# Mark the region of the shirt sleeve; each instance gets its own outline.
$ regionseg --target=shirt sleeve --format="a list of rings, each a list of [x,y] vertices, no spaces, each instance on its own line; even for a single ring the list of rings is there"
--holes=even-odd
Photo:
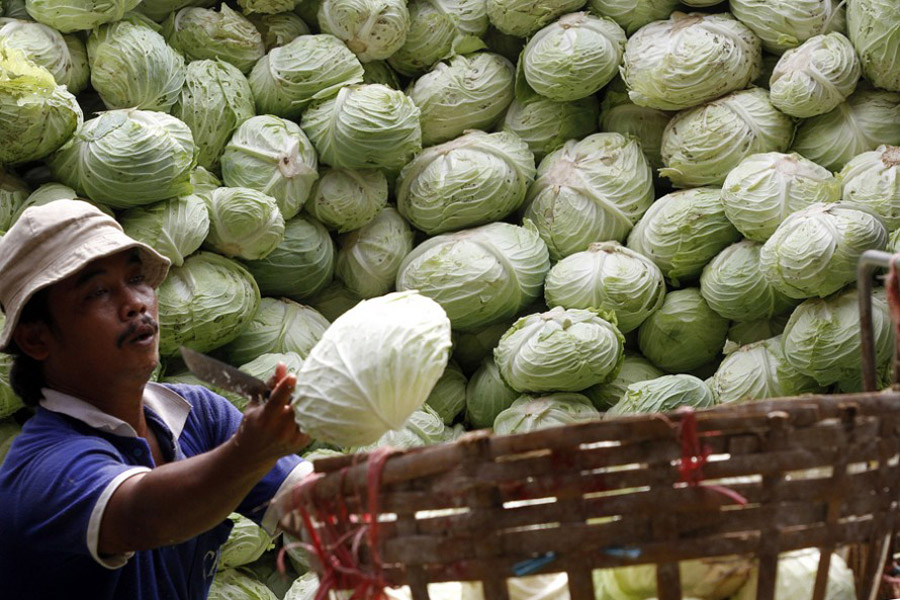
[[[112,446],[100,438],[85,438],[52,448],[36,458],[21,492],[42,500],[28,504],[31,513],[26,516],[25,537],[32,544],[43,544],[52,539],[55,547],[66,553],[89,556],[105,568],[114,569],[124,566],[131,554],[101,557],[98,552],[100,522],[108,500],[119,485],[130,477],[149,470],[149,468],[125,464]]]

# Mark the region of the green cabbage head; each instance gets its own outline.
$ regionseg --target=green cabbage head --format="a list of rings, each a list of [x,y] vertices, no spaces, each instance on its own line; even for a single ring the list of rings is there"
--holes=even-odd
[[[900,93],[900,15],[897,11],[897,5],[891,0],[855,0],[847,5],[847,27],[850,38],[860,59],[865,78],[878,88]]]
[[[525,38],[552,22],[562,15],[575,11],[584,6],[586,0],[486,0],[487,14],[492,25],[505,34]]]
[[[786,359],[783,349],[781,336],[777,336],[744,346],[731,353],[723,360],[712,379],[710,386],[717,403],[739,403],[748,401],[820,392],[822,388],[812,377],[799,373]]]
[[[243,15],[233,10],[226,4],[222,4],[218,13],[212,8],[190,7],[171,13],[164,26],[163,33],[171,46],[184,54],[189,61],[208,59],[220,59],[233,65],[244,74],[249,73],[259,59],[265,55],[265,49],[261,35],[251,22]]]
[[[402,92],[378,83],[343,87],[334,98],[314,103],[304,114],[301,125],[312,141],[322,162],[331,166],[354,169],[381,168],[399,171],[422,147],[422,131],[419,120],[420,112],[413,100]]]
[[[503,118],[502,129],[516,134],[526,143],[533,154],[536,161],[542,160],[546,155],[562,146],[568,139],[581,139],[597,131],[599,113],[599,104],[595,96],[589,96],[575,101],[557,102],[536,94],[531,94],[524,99],[517,96],[509,106]]]
[[[741,161],[726,177],[722,190],[722,199],[726,216],[746,238],[759,242],[765,242],[788,216],[815,203],[831,203],[840,200],[840,181],[827,169],[795,153],[768,152],[750,155]]]
[[[860,64],[852,44],[842,33],[834,32],[811,38],[798,47],[787,51],[777,63],[769,81],[770,97],[774,106],[789,116],[805,118],[825,113],[835,108],[854,92],[861,73]]]
[[[547,312],[533,314],[519,319],[501,338],[494,352],[494,357],[503,378],[516,391],[526,393],[561,391],[579,391],[594,385],[607,382],[615,377],[623,360],[624,338],[615,325],[604,318],[607,314],[594,309],[565,309],[558,306]]]
[[[221,157],[222,176],[226,186],[250,188],[274,197],[284,218],[291,219],[303,208],[318,177],[318,159],[312,144],[302,129],[294,122],[272,115],[259,115],[247,119],[239,125],[225,147]]]
[[[774,600],[812,600],[820,558],[820,551],[814,547],[781,554],[778,563],[774,594]],[[825,600],[856,600],[855,578],[853,573],[839,553],[833,553],[830,560],[825,595]],[[757,576],[752,572],[745,585],[733,596],[733,600],[754,600],[757,596]]]
[[[760,269],[767,280],[779,291],[789,297],[799,299],[816,296],[824,297],[835,292],[856,279],[858,259],[864,251],[872,249],[881,250],[887,246],[888,232],[877,216],[867,210],[843,204],[814,204],[789,216],[763,246],[760,252]]]
[[[331,282],[334,273],[335,251],[334,244],[328,231],[320,222],[301,214],[285,222],[283,240],[263,259],[248,261],[244,264],[257,282],[263,294],[269,296],[285,296],[294,300],[303,301],[315,295]]]
[[[187,65],[184,85],[171,113],[190,127],[197,149],[197,161],[199,166],[219,172],[220,156],[236,128],[255,115],[255,104],[248,82],[242,73],[232,64],[219,60],[195,60]]]
[[[842,188],[842,203],[865,207],[876,213],[890,232],[900,228],[900,146],[889,146],[883,145],[872,151],[863,153],[850,160],[840,172],[839,177]]]
[[[0,38],[10,46],[21,49],[30,60],[50,71],[57,84],[66,86],[70,93],[78,94],[87,86],[90,75],[87,53],[84,42],[76,35],[63,35],[51,27],[36,22],[12,19],[0,19]]]
[[[752,154],[766,152],[784,152],[789,148],[794,135],[794,121],[771,105],[768,92],[762,88],[751,88],[735,92],[706,104],[682,111],[675,115],[665,128],[661,150],[664,167],[659,174],[668,178],[675,187],[690,187],[722,184],[730,171],[746,157]]]
[[[109,1],[87,0],[25,0],[25,8],[29,17],[53,28],[63,33],[68,33],[93,29],[103,24],[118,21],[129,11],[136,8],[140,4],[140,0],[113,0]]]
[[[662,307],[645,320],[639,329],[638,340],[641,353],[658,367],[669,372],[677,373],[697,368],[710,362],[723,348],[727,334],[729,322],[711,309],[696,287],[668,292]]]
[[[25,406],[22,400],[14,393],[10,384],[9,376],[13,361],[13,355],[0,352],[0,420],[12,415],[21,408]],[[4,327],[5,319],[5,315],[0,311],[0,328]],[[0,433],[0,448],[6,440],[6,436]],[[2,456],[0,456],[0,464],[2,464]],[[0,421],[0,428],[4,423]]]
[[[356,56],[336,37],[326,34],[313,35],[301,35],[283,46],[273,49],[254,65],[249,76],[249,81],[256,103],[258,114],[272,114],[288,119],[297,120],[312,101],[333,97],[344,86],[363,82],[363,68]]]
[[[355,53],[361,62],[387,59],[404,45],[410,25],[410,16],[406,0],[324,0],[319,8],[318,23],[323,33],[332,34],[344,41],[348,48]]]
[[[195,194],[189,195],[127,210],[120,214],[119,221],[127,235],[149,245],[168,258],[174,266],[182,266],[186,257],[198,250],[208,235],[210,224],[209,213],[205,199]]]
[[[459,55],[438,64],[411,84],[407,92],[409,96],[421,112],[422,144],[428,146],[447,141],[457,137],[469,129],[489,130],[499,120],[514,97],[514,67],[508,60],[499,55],[487,51],[466,55]]]
[[[239,567],[251,563],[260,558],[265,551],[274,547],[272,537],[253,521],[237,513],[233,513],[228,517],[233,526],[228,538],[221,548],[218,565],[220,569],[227,569]]]
[[[721,198],[721,191],[711,186],[675,191],[660,198],[654,203],[630,233],[627,244],[630,249],[651,258],[674,285],[699,277],[705,265],[724,249],[740,237],[738,232],[727,218]]]
[[[643,27],[630,37],[625,48],[622,76],[628,86],[630,98],[635,104],[663,110],[679,110],[693,107],[715,99],[727,93],[745,88],[759,74],[762,56],[759,38],[742,23],[727,13],[710,14],[674,12],[668,20],[660,20]]]
[[[446,310],[455,330],[469,331],[508,319],[539,297],[550,263],[546,245],[529,222],[523,228],[500,221],[476,228],[435,236],[418,245],[404,260],[398,272],[396,284],[398,290],[417,290],[438,302]]]
[[[0,147],[0,164],[11,164],[27,162],[43,158],[64,144],[83,123],[83,111],[75,98],[64,86],[57,85],[50,71],[30,61],[22,50],[13,47],[0,38],[0,139],[5,140]]]
[[[307,212],[324,224],[327,228],[342,233],[357,230],[369,223],[387,206],[388,196],[388,183],[384,173],[375,169],[347,169],[336,168],[323,170],[311,193],[311,197],[306,206]]]
[[[724,600],[740,589],[751,575],[753,564],[749,558],[731,556],[679,561],[679,571],[683,598],[695,597],[707,599]],[[656,564],[643,565],[597,570],[594,575],[595,583],[603,588],[611,600],[631,600],[637,598],[653,598],[658,594]]]
[[[222,569],[216,573],[209,591],[208,600],[277,600],[277,596],[261,581],[236,569]]]
[[[843,31],[845,26],[845,14],[843,3],[818,0],[793,0],[782,2],[771,2],[767,0],[730,0],[729,7],[732,14],[746,25],[761,38],[763,49],[772,54],[782,54],[788,49],[795,47],[814,36],[834,31]]]
[[[520,207],[535,174],[534,158],[527,146],[517,135],[508,132],[486,133],[480,131],[472,131],[454,140],[425,149],[402,169],[397,184],[396,196],[398,211],[417,228],[430,235],[476,226],[503,219]]]
[[[632,414],[672,412],[681,407],[688,407],[699,409],[713,407],[716,403],[712,393],[703,380],[688,374],[674,374],[637,382],[627,386],[623,398],[605,413],[609,417]]]
[[[466,420],[470,427],[474,429],[490,428],[499,414],[510,406],[520,395],[503,380],[498,367],[492,356],[486,356],[478,369],[473,373],[466,386]]]
[[[451,425],[455,419],[466,407],[466,396],[467,378],[458,365],[451,360],[429,395],[426,401],[426,406],[430,407],[441,419],[445,425]]]
[[[615,313],[618,328],[623,334],[636,329],[645,319],[662,305],[666,289],[663,274],[652,260],[615,242],[595,242],[586,250],[567,256],[551,267],[545,282],[545,297],[548,307],[560,306],[572,309],[583,309],[594,308]]]
[[[790,310],[795,306],[796,302],[775,288],[764,276],[760,268],[760,254],[762,245],[757,242],[745,239],[726,248],[715,257],[704,269],[700,279],[700,292],[711,308],[724,318],[735,321],[750,321],[760,319],[767,319]]]
[[[539,166],[535,183],[530,186],[526,199],[524,217],[534,222],[553,259],[558,260],[576,252],[585,250],[595,241],[612,240],[622,242],[654,201],[652,172],[637,140],[617,133],[597,133],[580,140],[570,140],[561,148],[548,155]]]
[[[190,128],[177,118],[161,112],[132,109],[108,110],[85,123],[48,161],[55,176],[62,182],[94,200],[116,208],[127,208],[191,194],[192,189],[190,177],[195,164],[195,146]]]
[[[599,419],[600,414],[587,397],[577,393],[553,393],[541,396],[532,396],[524,395],[515,400],[509,407],[498,414],[493,425],[494,433],[498,435],[516,434],[523,433]]]
[[[451,343],[450,322],[440,304],[414,291],[393,293],[361,302],[335,320],[310,353],[300,371],[292,405],[300,428],[316,439],[342,446],[362,446],[374,443],[388,431],[400,429],[412,413],[423,405],[448,363]]]
[[[236,338],[257,312],[260,301],[259,289],[252,277],[239,263],[214,253],[200,252],[188,258],[181,267],[173,267],[159,289],[158,294],[160,333],[160,353],[164,356],[176,355],[180,346],[184,345],[203,353],[223,345]]]
[[[537,32],[528,42],[521,56],[522,72],[527,82],[535,92],[557,102],[573,101],[590,96],[607,84],[616,75],[625,49],[626,35],[620,26],[610,19],[591,15],[585,12],[568,14]]]
[[[218,351],[227,363],[242,364],[247,363],[267,353],[295,353],[302,359],[308,356],[310,352],[329,326],[328,320],[312,307],[300,304],[285,298],[263,297],[256,313],[235,339],[222,347]]]
[[[679,4],[678,0],[589,0],[588,5],[593,13],[613,19],[617,23],[625,30],[628,36],[632,36],[637,30],[650,23],[668,18]]]
[[[247,16],[250,21],[260,33],[266,52],[286,44],[297,37],[310,34],[310,30],[306,23],[298,16],[291,12],[284,12],[273,14],[263,14],[255,13]]]
[[[381,210],[370,222],[358,229],[340,237],[335,267],[335,276],[354,294],[360,298],[370,298],[388,293],[394,289],[398,271],[403,260],[413,250],[414,234],[409,225],[393,207],[388,206]]]
[[[666,373],[659,369],[642,356],[626,352],[621,368],[617,376],[609,382],[592,386],[580,392],[587,396],[598,410],[606,411],[616,404],[624,397],[628,386],[634,383],[662,377]]]
[[[623,135],[636,137],[640,141],[642,150],[654,172],[663,167],[661,152],[663,133],[672,116],[670,112],[636,104],[631,101],[624,81],[620,78],[615,78],[605,89],[605,94],[600,109],[599,127],[602,132],[618,132]]]
[[[235,187],[221,187],[204,196],[210,214],[210,232],[206,242],[207,246],[228,257],[249,260],[258,260],[264,258],[280,244],[285,235],[285,222],[274,198],[252,189]]]
[[[133,16],[127,19],[101,26],[93,31],[87,41],[87,52],[89,60],[92,88],[98,92],[107,109],[125,109],[129,108],[169,112],[178,99],[185,80],[185,59],[167,44],[165,38],[155,29],[156,25],[142,17]]]
[[[813,378],[821,385],[825,386],[845,381],[858,382],[861,376],[861,352],[858,295],[856,289],[852,288],[843,292],[824,298],[813,298],[802,302],[792,314],[782,334],[783,352],[788,363],[798,372]],[[884,290],[880,289],[875,292],[872,299],[873,330],[876,353],[876,365],[881,369],[890,359],[893,346],[893,336]]]
[[[900,145],[900,94],[876,90],[859,89],[845,101],[829,112],[803,120],[798,127],[792,150],[832,171],[838,171],[854,157],[864,152],[874,150],[882,144]]]
[[[31,190],[25,182],[0,168],[0,237],[5,233],[15,220],[14,217],[29,196]]]

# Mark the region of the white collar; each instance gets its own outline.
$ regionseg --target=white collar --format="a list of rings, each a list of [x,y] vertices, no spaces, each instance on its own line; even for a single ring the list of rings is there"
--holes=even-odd
[[[102,411],[93,405],[75,397],[47,388],[42,388],[43,397],[40,401],[40,406],[51,411],[64,414],[79,420],[94,428],[125,437],[139,437],[131,425]],[[178,440],[192,406],[177,393],[166,387],[150,381],[144,388],[143,403],[162,419],[173,435],[174,439]]]

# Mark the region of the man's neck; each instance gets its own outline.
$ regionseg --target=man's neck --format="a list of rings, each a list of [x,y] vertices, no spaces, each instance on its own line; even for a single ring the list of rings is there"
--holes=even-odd
[[[147,437],[147,425],[143,409],[143,394],[145,384],[137,385],[122,385],[103,388],[102,392],[91,389],[78,389],[77,387],[49,381],[49,387],[89,403],[101,411],[119,419],[130,425],[140,437]]]

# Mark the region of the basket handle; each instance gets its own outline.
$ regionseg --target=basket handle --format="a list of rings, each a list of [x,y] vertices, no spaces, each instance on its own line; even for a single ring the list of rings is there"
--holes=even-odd
[[[858,265],[858,299],[860,315],[860,325],[862,364],[862,383],[864,392],[875,392],[877,387],[876,357],[872,318],[872,306],[873,272],[879,268],[890,268],[892,261],[900,271],[900,255],[876,250],[867,250],[861,255]],[[895,347],[892,381],[895,386],[900,382],[900,363],[897,358],[900,354],[900,339],[895,339]]]

